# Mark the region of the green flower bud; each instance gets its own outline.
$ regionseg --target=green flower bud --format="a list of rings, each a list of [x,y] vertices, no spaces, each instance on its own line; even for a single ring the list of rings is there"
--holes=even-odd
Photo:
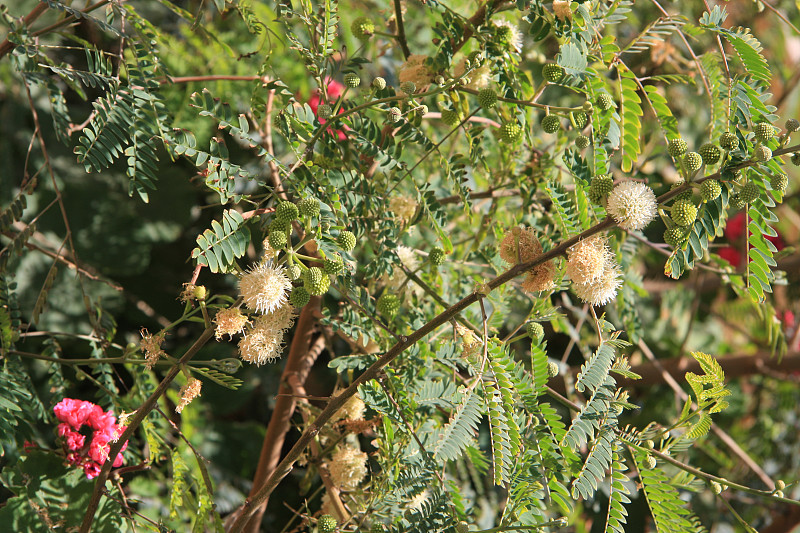
[[[720,196],[721,192],[721,186],[719,181],[711,179],[712,180],[707,180],[702,183],[700,189],[701,198],[704,203],[714,200]]]
[[[406,81],[406,82],[401,83],[400,88],[401,91],[408,95],[411,95],[415,93],[417,88],[414,82],[410,81]]]
[[[318,519],[318,529],[319,533],[334,533],[338,526],[337,520],[332,516],[327,514],[322,516]]]
[[[558,116],[552,115],[548,115],[543,117],[541,123],[542,127],[545,132],[550,134],[555,133],[559,130],[561,126],[561,122]]]
[[[591,143],[591,141],[589,137],[584,135],[579,135],[575,140],[575,146],[579,149],[584,149],[588,147]]]
[[[732,151],[738,148],[738,139],[736,135],[730,132],[724,132],[720,137],[719,143],[722,148],[728,151]]]
[[[380,314],[390,319],[396,315],[400,307],[400,300],[398,296],[389,292],[384,292],[378,300],[377,303],[377,309]]]
[[[598,96],[597,101],[598,106],[601,110],[606,111],[610,109],[616,105],[613,99],[608,93],[603,93]]]
[[[429,259],[432,264],[437,267],[441,265],[445,262],[446,256],[445,252],[441,247],[437,247],[432,249],[429,255]]]
[[[304,274],[304,288],[312,295],[321,296],[327,292],[330,286],[330,278],[319,267],[310,267]]]
[[[687,151],[688,147],[687,143],[683,139],[677,138],[669,141],[668,146],[668,152],[673,158],[677,158],[683,156]]]
[[[293,203],[286,201],[282,201],[277,206],[275,212],[275,219],[281,223],[285,224],[289,224],[298,218],[299,214],[298,207]]]
[[[689,174],[693,174],[698,171],[701,167],[703,162],[702,156],[696,152],[689,152],[684,155],[683,159],[683,163],[686,170]]]
[[[697,213],[697,209],[693,203],[689,201],[684,200],[674,203],[671,209],[671,215],[674,222],[678,225],[684,227],[688,227],[693,225],[696,219]]]
[[[757,184],[753,180],[749,180],[739,191],[739,196],[742,202],[746,204],[750,204],[758,198],[760,194],[760,190]]]
[[[288,242],[288,238],[286,233],[281,231],[272,231],[268,237],[268,241],[271,247],[275,250],[279,250],[285,247]]]
[[[297,205],[299,214],[300,215],[306,218],[312,218],[318,216],[320,213],[320,205],[318,199],[308,197],[300,200]]]
[[[337,243],[342,250],[348,252],[354,249],[356,245],[356,237],[352,232],[348,231],[341,231],[337,239]]]
[[[344,81],[345,85],[351,88],[355,88],[359,86],[361,82],[360,78],[358,74],[352,73],[347,73],[344,77]]]
[[[289,298],[290,303],[296,308],[301,308],[305,306],[310,300],[310,296],[309,292],[306,288],[301,286],[298,286],[293,288]]]
[[[542,325],[538,322],[529,322],[526,327],[527,335],[533,340],[538,343],[543,339],[544,335],[544,330]]]
[[[521,126],[515,122],[507,122],[502,125],[500,129],[500,140],[506,143],[512,144],[515,143],[521,139],[523,134]]]
[[[386,81],[384,78],[380,77],[376,77],[372,82],[372,87],[377,90],[381,90],[385,89],[386,85]]]
[[[496,106],[497,100],[497,95],[492,88],[486,88],[481,90],[478,94],[478,101],[479,105],[485,109],[490,109]]]
[[[772,157],[772,152],[770,148],[764,145],[760,145],[754,150],[753,159],[758,162],[765,162],[769,161]]]
[[[768,123],[763,122],[755,125],[754,128],[755,139],[760,142],[763,143],[767,142],[773,138],[775,134],[775,129],[772,125]]]
[[[781,192],[785,192],[788,186],[788,178],[786,174],[779,173],[771,176],[770,181],[771,188]]]
[[[362,16],[355,19],[351,25],[351,32],[358,40],[365,40],[369,39],[375,30],[374,23],[366,17]]]
[[[564,75],[564,69],[560,65],[553,63],[549,63],[544,66],[542,72],[543,77],[550,83],[555,83],[559,81]]]
[[[718,162],[721,156],[721,151],[716,145],[709,143],[702,145],[699,151],[701,156],[704,164],[708,165],[712,165]]]

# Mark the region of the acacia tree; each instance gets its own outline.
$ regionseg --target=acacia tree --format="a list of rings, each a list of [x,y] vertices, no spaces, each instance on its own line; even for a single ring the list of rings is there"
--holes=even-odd
[[[800,165],[792,91],[799,80],[783,50],[797,20],[795,5],[671,5],[626,1],[357,3],[225,1],[150,4],[109,0],[83,4],[45,0],[2,9],[5,39],[0,45],[3,90],[0,285],[2,499],[0,522],[17,531],[260,531],[705,531],[724,524],[738,531],[787,531],[800,520],[795,482],[798,341],[796,272],[797,224],[786,161]]]

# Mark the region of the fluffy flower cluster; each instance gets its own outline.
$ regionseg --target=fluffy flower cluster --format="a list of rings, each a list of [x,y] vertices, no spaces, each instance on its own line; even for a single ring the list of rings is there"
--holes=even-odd
[[[612,254],[602,236],[595,236],[582,240],[567,250],[567,256],[566,273],[573,282],[580,284],[585,284],[594,282],[603,275],[607,261],[613,259]]]
[[[187,383],[180,390],[180,399],[175,409],[176,413],[181,413],[184,408],[194,399],[199,396],[201,392],[202,382],[195,378],[190,378]]]
[[[502,259],[511,265],[530,261],[542,254],[543,250],[541,244],[531,228],[525,227],[515,227],[506,234],[499,247],[499,253]],[[550,261],[538,265],[528,270],[520,288],[528,292],[538,292],[550,289],[554,286],[553,281],[555,274],[555,265]]]
[[[228,335],[230,339],[236,334],[244,333],[244,327],[249,323],[249,319],[237,308],[225,308],[218,311],[213,320],[216,326],[215,333],[215,338],[220,341],[224,335]]]
[[[141,330],[142,339],[140,342],[140,349],[145,355],[146,361],[145,366],[150,370],[165,352],[160,348],[165,338],[165,332],[162,331],[155,335],[150,334],[146,328]]]
[[[424,63],[428,56],[414,54],[409,56],[405,63],[400,68],[397,75],[398,79],[401,84],[410,81],[416,86],[417,91],[424,91],[433,80],[434,75]]]
[[[67,460],[71,464],[82,467],[88,479],[93,479],[99,474],[103,464],[108,458],[110,450],[110,443],[118,438],[125,428],[118,424],[112,411],[106,412],[99,406],[91,402],[66,398],[54,406],[54,412],[57,419],[61,422],[58,426],[58,434],[62,438]],[[119,453],[113,463],[113,467],[120,467],[124,461],[122,453]],[[127,448],[127,441],[122,447],[121,452]]]
[[[257,365],[272,361],[280,357],[284,344],[284,332],[294,324],[294,309],[288,301],[288,295],[293,287],[282,266],[276,266],[269,260],[264,260],[241,277],[240,284],[240,292],[245,305],[252,310],[262,314],[256,317],[252,326],[245,330],[244,336],[238,345],[242,359]]]
[[[581,300],[594,306],[605,305],[616,297],[617,291],[622,283],[621,274],[621,270],[612,253],[603,253],[602,271],[599,275],[584,283],[578,283],[573,277],[573,289],[575,293]]]
[[[392,197],[389,201],[389,210],[397,217],[405,222],[409,222],[414,216],[418,205],[415,199],[409,196],[402,195],[404,196],[398,196]]]
[[[566,0],[554,0],[553,5],[553,11],[557,18],[562,21],[565,20],[572,20],[572,12],[570,6],[571,2]]]
[[[384,275],[381,281],[389,288],[395,291],[399,291],[401,287],[408,290],[419,297],[423,295],[423,290],[415,283],[411,282],[407,282],[408,277],[398,265],[391,276]],[[419,267],[419,260],[413,248],[400,245],[396,250],[396,252],[403,266],[407,269],[412,272],[416,271]]]
[[[239,285],[241,295],[247,308],[258,313],[271,313],[286,304],[288,300],[288,293],[293,285],[286,275],[283,266],[274,266],[271,260],[261,262],[244,274],[241,279]]]
[[[641,183],[633,181],[626,181],[616,186],[608,196],[607,203],[607,212],[611,215],[621,228],[628,230],[640,230],[644,228],[657,216],[657,203],[655,194],[652,189]]]
[[[367,454],[353,447],[345,446],[338,449],[327,464],[333,483],[342,490],[355,490],[367,474]]]
[[[366,406],[362,399],[360,397],[358,393],[350,397],[340,409],[336,412],[332,418],[332,421],[345,420],[350,420],[355,421],[362,420],[365,412]]]

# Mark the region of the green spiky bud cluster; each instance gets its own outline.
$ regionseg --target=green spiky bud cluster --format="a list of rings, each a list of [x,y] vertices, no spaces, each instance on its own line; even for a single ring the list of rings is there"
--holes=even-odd
[[[594,109],[591,101],[585,101],[582,105],[582,109],[584,113],[588,114],[592,114]]]
[[[507,122],[502,125],[500,129],[500,138],[502,142],[509,143],[515,143],[522,138],[522,128],[518,123],[514,122]]]
[[[385,532],[385,528],[383,524],[379,523],[375,522],[377,523],[373,523],[370,529],[370,533],[383,533]]]
[[[753,159],[758,162],[765,162],[769,161],[772,157],[772,151],[769,147],[762,145],[755,147],[753,155]]]
[[[543,77],[550,83],[556,83],[563,77],[564,73],[564,69],[560,65],[553,63],[549,63],[544,65],[542,72]]]
[[[763,143],[767,142],[773,138],[775,134],[775,128],[771,124],[764,122],[755,125],[754,128],[755,139],[760,142]]]
[[[588,121],[588,118],[585,112],[572,112],[571,115],[572,120],[577,128],[578,129],[583,129],[586,125]]]
[[[559,373],[559,368],[558,364],[552,361],[548,362],[547,372],[549,377],[551,378],[556,377]]]
[[[328,104],[320,104],[317,109],[317,116],[322,119],[328,119],[332,114],[332,107]]]
[[[356,237],[352,232],[348,231],[341,231],[337,238],[337,243],[342,250],[348,252],[354,249],[356,245]]]
[[[674,222],[678,225],[684,227],[688,227],[694,224],[697,216],[697,208],[691,201],[683,200],[674,203],[671,209],[671,215]]]
[[[310,296],[309,292],[304,286],[298,286],[293,288],[289,298],[290,303],[296,308],[301,308],[305,306],[310,300]]]
[[[800,166],[800,152],[796,152],[791,155],[790,159],[791,163],[795,166]]]
[[[702,201],[705,203],[712,201],[719,197],[721,193],[721,186],[718,180],[706,180],[701,184],[700,191]]]
[[[360,40],[365,40],[369,39],[375,30],[374,23],[368,18],[363,16],[355,19],[352,23],[350,28],[353,35]]]
[[[721,135],[719,140],[720,146],[724,149],[728,151],[732,151],[738,148],[739,141],[736,135],[730,132],[726,132]]]
[[[344,265],[341,257],[337,255],[332,257],[323,259],[323,270],[326,274],[333,275],[339,274],[344,268]]]
[[[297,265],[290,265],[286,270],[286,274],[289,279],[293,281],[301,278],[302,274],[302,268]]]
[[[758,198],[760,194],[760,190],[757,184],[751,178],[739,191],[739,196],[740,200],[746,204],[750,204]]]
[[[544,330],[542,325],[538,322],[529,322],[526,327],[526,330],[529,337],[536,342],[541,342],[544,336]]]
[[[699,152],[702,158],[704,164],[708,165],[712,165],[718,162],[721,156],[721,150],[715,144],[708,143],[701,146],[698,152]]]
[[[589,137],[584,135],[579,135],[575,140],[575,146],[579,149],[584,149],[588,147],[591,143],[591,141]]]
[[[377,309],[380,314],[388,318],[393,318],[397,313],[400,307],[400,300],[398,296],[389,292],[384,292],[378,300],[377,303]]]
[[[548,115],[542,118],[541,124],[544,131],[551,134],[557,132],[561,126],[561,122],[559,117],[554,115]]]
[[[432,264],[437,267],[442,265],[445,261],[446,257],[445,251],[439,247],[437,247],[432,249],[429,255],[429,259]]]
[[[712,480],[710,483],[711,488],[712,492],[716,495],[718,495],[722,492],[723,488],[721,484],[717,482]]]
[[[311,267],[304,273],[303,280],[305,289],[312,295],[320,296],[325,294],[330,287],[330,279],[327,274],[323,272],[323,270],[317,267]]]
[[[268,233],[278,232],[278,231],[286,233],[288,235],[291,231],[291,223],[284,222],[280,220],[274,218],[271,222],[268,229]]]
[[[792,119],[788,119],[785,123],[785,129],[789,132],[795,132],[799,130],[800,130],[800,123],[797,119],[791,118]]]
[[[597,99],[597,103],[601,110],[606,111],[610,109],[616,105],[613,99],[610,94],[605,93],[601,93]]]
[[[651,470],[655,468],[657,463],[657,461],[655,457],[651,455],[647,455],[644,461],[644,465],[647,469]]]
[[[357,74],[353,73],[348,73],[344,75],[344,82],[346,86],[351,88],[355,88],[359,86],[361,82],[360,78]]]
[[[321,516],[318,521],[318,529],[319,533],[334,533],[338,526],[336,519],[332,516],[327,514]]]
[[[376,90],[381,90],[385,89],[386,85],[386,80],[382,77],[377,77],[372,81],[371,86]]]
[[[299,201],[297,205],[299,214],[303,217],[310,218],[320,215],[320,205],[318,200],[314,198],[304,198]]]
[[[739,193],[735,193],[730,199],[730,206],[734,208],[735,209],[739,209],[743,208],[746,204],[745,203],[741,198]]]
[[[456,125],[459,121],[459,114],[456,110],[443,110],[441,114],[442,115],[442,119],[444,123],[451,126]]]
[[[497,95],[495,91],[491,88],[486,88],[479,91],[478,96],[478,102],[480,106],[486,109],[491,109],[496,105],[497,101]]]
[[[286,233],[282,231],[274,231],[269,233],[268,239],[269,245],[275,250],[280,250],[286,246],[288,242],[288,238]]]
[[[400,109],[396,107],[392,107],[389,111],[389,120],[392,122],[396,122],[400,121],[402,117],[402,113]],[[443,116],[444,118],[444,113]]]
[[[605,196],[612,191],[614,187],[613,178],[609,175],[598,175],[591,178],[589,196],[591,201],[595,203],[600,203]]]
[[[416,108],[417,113],[421,116],[422,116],[426,115],[429,111],[429,109],[427,105],[423,104]]]
[[[400,90],[408,95],[414,94],[415,93],[417,88],[414,82],[410,81],[407,81],[400,84]]]
[[[286,201],[281,201],[276,208],[274,217],[275,221],[285,225],[289,224],[298,218],[299,214],[298,208],[294,203]]]
[[[664,232],[663,237],[664,242],[674,248],[680,247],[687,238],[689,233],[686,229],[678,226],[673,227],[668,229]]]
[[[771,176],[770,181],[770,185],[773,190],[776,190],[784,193],[788,186],[788,179],[787,175],[782,173],[778,173]]]
[[[460,521],[456,526],[456,532],[459,533],[468,533],[469,531],[469,525],[468,523],[464,521]]]
[[[673,158],[677,158],[683,156],[687,151],[688,147],[687,143],[683,139],[677,138],[669,141],[668,146],[668,152]]]
[[[683,163],[684,167],[689,174],[693,174],[698,171],[701,167],[703,163],[702,157],[699,153],[695,152],[689,152],[684,155],[683,159]]]

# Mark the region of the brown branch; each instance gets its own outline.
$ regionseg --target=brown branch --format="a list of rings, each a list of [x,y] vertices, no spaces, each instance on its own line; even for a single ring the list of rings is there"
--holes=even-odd
[[[40,2],[22,19],[22,26],[28,26],[32,23],[48,9],[46,2]],[[0,45],[0,59],[13,50],[14,46],[7,37]]]
[[[264,80],[263,76],[248,76],[226,75],[199,75],[197,76],[173,77],[164,78],[157,81],[161,84],[180,83],[186,83],[210,81],[251,81]]]
[[[297,400],[292,394],[293,390],[289,378],[294,377],[294,382],[303,385],[322,348],[311,349],[311,335],[317,322],[316,315],[320,307],[321,297],[312,297],[311,301],[301,311],[281,380],[279,391],[263,442],[258,464],[249,497],[255,496],[266,480],[274,471],[280,459],[283,446],[287,434],[291,428],[291,419],[295,411]],[[255,509],[244,530],[254,533],[259,532],[261,519],[266,508],[266,501],[259,508]]]
[[[411,54],[407,43],[402,12],[402,5],[401,0],[394,0],[395,18],[397,22],[397,39],[405,59],[408,59]]]

